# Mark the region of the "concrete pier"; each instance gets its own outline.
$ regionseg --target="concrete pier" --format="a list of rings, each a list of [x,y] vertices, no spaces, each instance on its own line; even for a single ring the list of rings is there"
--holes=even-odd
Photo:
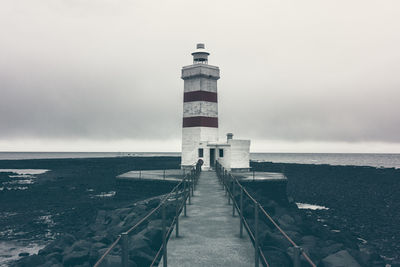
[[[232,206],[228,205],[228,201],[223,189],[219,183],[215,172],[211,171],[201,173],[194,197],[192,199],[192,205],[188,205],[187,216],[180,215],[179,238],[175,238],[175,229],[172,234],[167,246],[168,254],[167,252],[168,266],[250,266],[254,266],[254,249],[250,240],[245,231],[242,239],[239,236],[239,216],[232,217]],[[163,266],[161,260],[160,266]]]
[[[185,175],[185,171],[184,171],[180,169],[169,169],[165,170],[140,170],[130,171],[122,174],[116,177],[117,180],[133,181],[138,180],[158,180],[173,181],[177,182],[181,181]]]

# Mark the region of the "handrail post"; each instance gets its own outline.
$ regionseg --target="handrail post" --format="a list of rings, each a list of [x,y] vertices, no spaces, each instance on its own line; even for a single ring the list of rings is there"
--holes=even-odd
[[[162,234],[163,256],[163,266],[166,267],[167,267],[167,253],[166,240],[167,236],[166,225],[166,203],[163,203],[162,206]]]
[[[195,180],[193,176],[191,176],[192,180],[192,184],[191,191],[193,197],[194,195],[194,185],[195,181],[193,180]]]
[[[195,184],[193,172],[193,168],[190,172],[190,175],[192,179],[193,185],[192,183],[192,188],[194,188]]]
[[[224,177],[224,181],[225,191],[225,195],[228,195],[227,182],[227,172],[224,168],[224,174],[223,172]]]
[[[188,185],[187,190],[188,188],[187,194],[188,192],[189,205],[191,205],[191,191],[190,193],[191,189],[190,190],[191,184],[190,177],[189,175],[188,181]]]
[[[228,205],[232,204],[230,202],[231,198],[231,194],[230,193],[232,192],[229,192],[230,190],[231,189],[229,188],[228,195]],[[229,186],[230,187],[230,182],[229,180],[228,184],[228,188]]]
[[[235,214],[235,197],[234,199],[235,195],[235,182],[233,179],[232,188],[232,215],[234,218]]]
[[[299,246],[294,246],[293,255],[293,267],[300,267],[301,265],[300,259],[301,249]]]
[[[193,176],[195,181],[194,185],[194,189],[196,189],[197,185],[197,180],[198,176],[196,174],[195,170],[193,170]]]
[[[187,209],[186,205],[187,197],[187,180],[185,176],[184,185],[183,194],[184,210],[184,215],[186,218],[187,214]]]
[[[240,236],[242,239],[243,235],[243,187],[241,187],[240,194]]]
[[[256,202],[254,202],[254,214],[255,218],[254,223],[255,235],[254,233],[255,239],[254,245],[255,251],[255,267],[259,267],[259,248],[258,231],[258,203]]]
[[[129,251],[128,246],[128,233],[125,232],[121,234],[121,245],[122,249],[121,264],[122,267],[128,267]]]
[[[195,172],[193,172],[193,176],[194,184],[193,190],[194,192],[197,186],[197,178],[195,174]]]
[[[177,190],[175,194],[176,198],[175,196],[176,206],[176,222],[175,229],[176,237],[180,236],[179,235],[179,211],[180,207],[178,191]]]

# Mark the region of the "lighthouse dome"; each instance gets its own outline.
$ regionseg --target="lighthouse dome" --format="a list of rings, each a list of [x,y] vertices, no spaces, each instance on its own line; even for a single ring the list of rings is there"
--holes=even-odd
[[[196,46],[196,50],[192,53],[193,59],[193,63],[208,63],[208,56],[211,54],[205,50],[205,45],[202,43],[198,43]]]

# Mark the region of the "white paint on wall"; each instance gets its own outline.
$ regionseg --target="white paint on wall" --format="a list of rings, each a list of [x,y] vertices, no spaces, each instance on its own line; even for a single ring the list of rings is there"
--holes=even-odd
[[[213,79],[208,79],[204,77],[193,77],[193,78],[185,80],[184,85],[184,92],[201,91],[205,91],[217,93],[217,80]]]
[[[182,69],[182,79],[186,79],[196,77],[208,77],[208,79],[219,79],[219,74],[220,72],[218,67],[206,64],[192,64],[194,65],[184,66]]]
[[[182,133],[182,156],[181,165],[185,166],[186,165],[192,165],[196,163],[199,159],[198,154],[198,148],[203,147],[204,151],[204,155],[203,159],[204,163],[209,163],[209,153],[206,148],[207,142],[213,142],[217,141],[218,137],[218,128],[206,127],[184,127]]]
[[[204,101],[194,101],[192,102],[185,102],[183,105],[183,117],[192,117],[199,116],[214,117],[218,117],[218,107],[217,103]]]
[[[228,140],[228,144],[230,144],[230,169],[236,169],[249,168],[250,154],[250,140],[245,140],[232,139]]]
[[[223,146],[218,145],[217,150],[217,158],[220,164],[221,164],[226,168],[230,170],[230,156],[231,152],[230,146],[227,145]],[[223,157],[219,157],[219,149],[223,149],[224,153]]]

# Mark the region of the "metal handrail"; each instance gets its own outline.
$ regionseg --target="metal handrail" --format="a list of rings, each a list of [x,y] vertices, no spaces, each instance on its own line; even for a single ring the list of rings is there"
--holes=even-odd
[[[228,203],[230,203],[230,199],[232,199],[233,211],[233,216],[235,213],[235,209],[237,210],[240,216],[240,234],[242,237],[242,227],[244,226],[249,235],[250,239],[254,242],[255,250],[255,266],[258,266],[258,261],[260,256],[265,266],[270,266],[261,248],[258,243],[258,210],[261,210],[262,214],[274,225],[289,242],[294,248],[293,262],[295,267],[300,266],[300,254],[303,255],[306,260],[312,267],[316,267],[316,266],[307,254],[295,243],[273,219],[265,210],[260,203],[256,201],[238,180],[238,179],[231,174],[227,172],[223,166],[217,161],[216,164],[216,169],[217,175],[225,189],[225,190],[228,195]],[[243,215],[243,195],[246,196],[253,202],[255,210],[255,233],[252,232],[248,224],[246,219]],[[233,192],[231,192],[235,190],[235,183],[239,187],[241,195],[240,196],[240,207],[236,200]],[[229,184],[232,183],[232,191]],[[228,181],[229,177],[231,181]]]
[[[186,174],[180,182],[167,194],[163,197],[159,204],[142,218],[138,222],[125,232],[119,235],[116,239],[99,259],[95,264],[94,267],[98,267],[104,260],[107,255],[122,241],[122,247],[121,266],[126,267],[128,263],[128,257],[127,236],[138,227],[143,223],[149,219],[153,214],[162,209],[163,215],[163,243],[158,252],[153,260],[152,265],[157,261],[161,251],[165,251],[164,256],[166,260],[166,243],[172,231],[174,226],[178,227],[176,232],[178,236],[178,228],[179,216],[183,208],[186,217],[186,202],[189,197],[189,205],[191,194],[193,197],[194,188],[197,183],[198,178],[201,170],[192,168],[191,173]],[[176,213],[167,231],[166,232],[164,228],[165,224],[165,207],[167,204],[167,200],[175,193],[176,195],[176,200],[178,200],[177,194],[183,195],[182,202],[176,210]],[[183,186],[183,191],[178,189]],[[164,265],[166,267],[166,261]]]
[[[238,213],[241,215],[240,218],[243,222],[247,232],[250,238],[253,242],[255,249],[255,266],[259,267],[259,258],[261,257],[262,260],[265,265],[265,266],[269,267],[270,266],[263,252],[258,244],[258,239],[257,234],[258,236],[258,231],[256,228],[255,233],[252,232],[250,227],[246,219],[243,215],[241,210],[237,209]],[[258,212],[256,212],[258,206],[257,205],[258,203],[248,192],[231,174],[227,173],[226,176],[231,177],[232,183],[233,186],[235,182],[239,187],[245,194],[254,204],[255,206],[255,226],[259,224],[256,221],[258,222]],[[230,200],[231,198],[232,200],[232,205],[238,207],[237,203],[231,190],[226,181],[228,179],[223,179],[222,181],[225,186],[228,193],[229,193],[228,198],[228,205]],[[224,174],[226,173],[226,172],[222,166],[220,165],[222,169]]]
[[[176,222],[178,217],[174,217],[173,220],[168,228],[168,230],[166,234],[167,237],[169,237],[173,230],[173,228]],[[164,248],[164,246],[161,246],[158,251],[151,264],[150,267],[153,267],[157,262],[161,252]],[[185,204],[183,201],[180,206],[177,210],[177,214],[180,214],[182,210],[185,206]],[[178,236],[178,232],[176,230],[177,234]]]

